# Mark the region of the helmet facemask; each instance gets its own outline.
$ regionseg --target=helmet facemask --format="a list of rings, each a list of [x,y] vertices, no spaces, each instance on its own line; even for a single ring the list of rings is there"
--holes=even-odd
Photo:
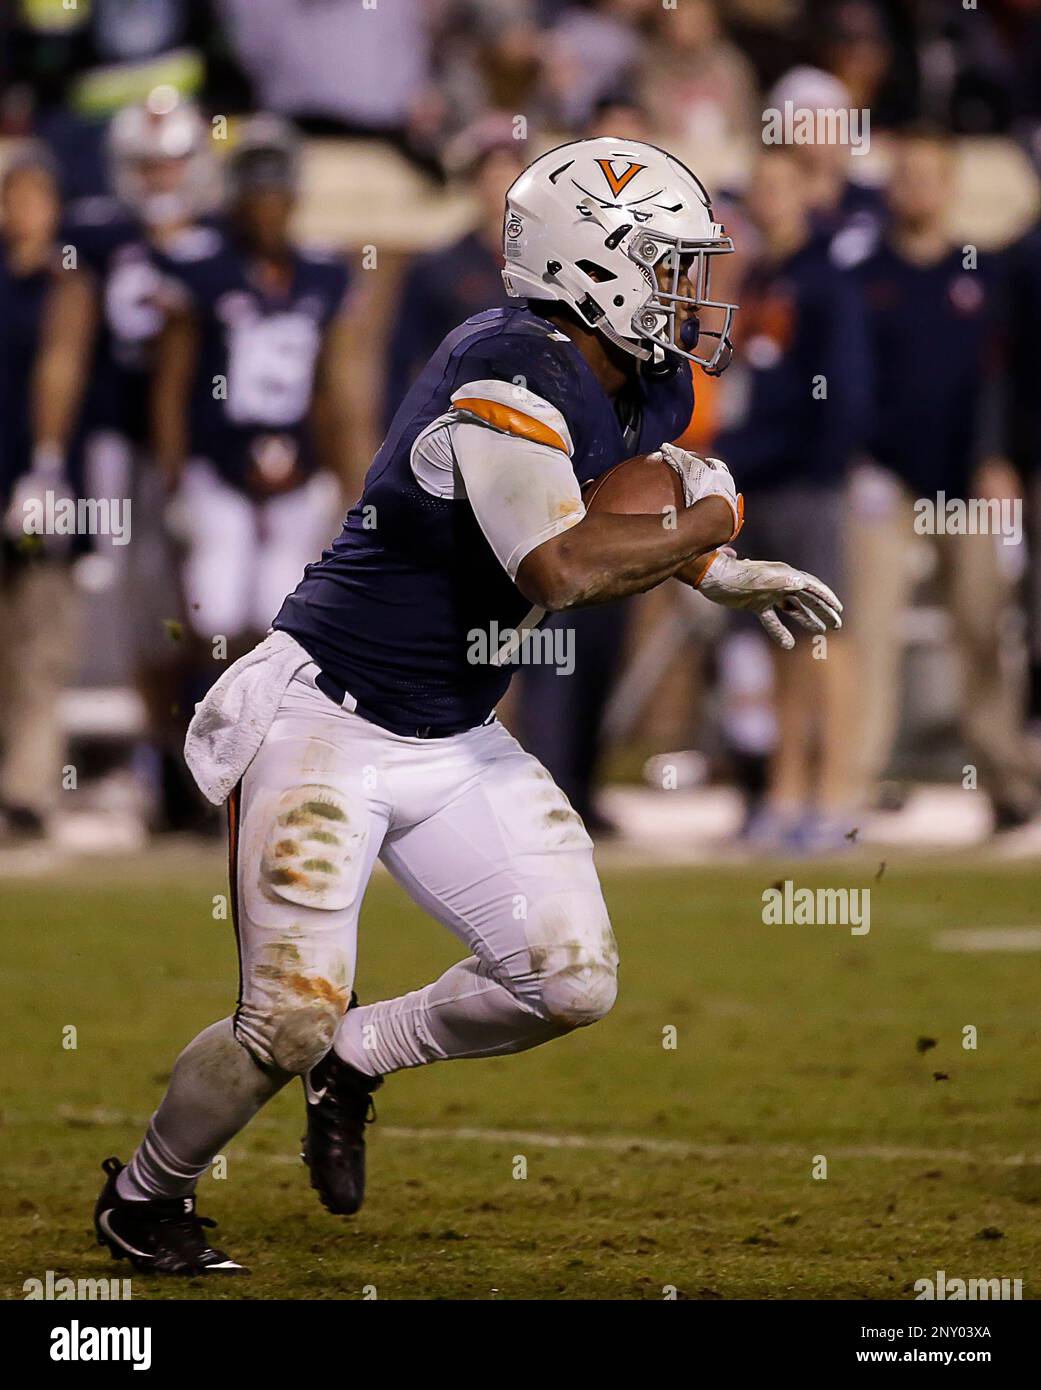
[[[713,256],[734,251],[732,240],[715,224],[712,239],[688,239],[639,228],[631,236],[626,253],[647,275],[653,292],[633,316],[632,328],[640,338],[667,352],[674,353],[700,365],[710,375],[719,375],[729,364],[732,354],[730,331],[737,305],[711,298],[711,264]],[[680,294],[680,285],[686,280],[691,294]],[[694,349],[707,342],[712,350],[699,352]],[[687,306],[695,311],[690,317],[682,314]],[[712,314],[707,324],[703,314],[707,309]]]

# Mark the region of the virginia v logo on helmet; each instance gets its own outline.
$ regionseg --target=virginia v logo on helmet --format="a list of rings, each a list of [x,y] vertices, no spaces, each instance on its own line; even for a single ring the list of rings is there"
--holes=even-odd
[[[735,249],[722,226],[714,221],[708,194],[696,176],[672,155],[652,145],[603,137],[564,144],[539,157],[521,174],[508,191],[504,223],[505,286],[511,297],[566,302],[588,325],[637,358],[662,363],[670,353],[697,363],[713,375],[723,372],[731,357],[730,327],[737,305],[710,298],[711,258]]]

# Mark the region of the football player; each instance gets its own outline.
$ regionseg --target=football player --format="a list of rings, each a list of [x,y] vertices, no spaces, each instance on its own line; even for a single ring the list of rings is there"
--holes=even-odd
[[[64,464],[79,421],[81,403],[87,455],[104,471],[128,475],[134,455],[146,437],[148,386],[154,343],[163,321],[156,294],[161,280],[151,252],[181,235],[206,206],[212,184],[206,126],[195,106],[181,100],[173,87],[156,87],[145,102],[119,111],[109,127],[107,151],[113,194],[73,202],[63,232],[66,274],[59,276],[49,309],[41,366],[44,384],[38,446]]]
[[[345,391],[347,265],[340,258],[301,251],[291,241],[289,226],[295,202],[299,163],[296,138],[284,121],[261,115],[247,123],[228,161],[230,206],[226,224],[174,241],[160,259],[166,320],[158,345],[153,386],[153,438],[157,460],[176,498],[175,515],[186,547],[182,583],[190,627],[207,646],[221,633],[235,656],[262,636],[281,601],[308,562],[317,558],[334,529],[340,494],[332,470],[347,455]]]
[[[160,249],[205,231],[198,224],[213,205],[214,177],[208,129],[198,109],[167,85],[155,87],[145,101],[117,112],[107,132],[107,158],[112,195],[77,199],[70,207],[61,237],[63,261],[46,314],[41,351],[35,481],[40,489],[69,486],[89,496],[134,497],[134,542],[124,551],[109,548],[107,559],[126,567],[117,576],[127,587],[135,674],[149,711],[150,746],[143,764],[155,763],[167,825],[196,818],[194,788],[186,786],[179,749],[184,730],[170,715],[175,677],[162,620],[169,612],[165,596],[173,581],[171,560],[161,531],[162,495],[146,455],[149,386],[163,314],[158,295],[162,280],[154,257]]]
[[[605,137],[564,145],[536,159],[509,189],[504,220],[506,289],[518,304],[477,314],[446,337],[403,401],[339,537],[281,607],[268,639],[223,676],[198,709],[185,747],[189,765],[211,802],[228,801],[242,992],[233,1015],[204,1030],[178,1058],[168,1089],[128,1167],[110,1158],[95,1214],[98,1240],[142,1269],[172,1274],[239,1272],[242,1266],[211,1245],[195,1210],[194,1187],[215,1156],[294,1075],[306,1080],[305,1156],[313,1186],[331,1212],[355,1213],[364,1195],[364,1129],[372,1094],[389,1073],[437,1061],[513,1054],[601,1020],[614,1003],[618,954],[583,824],[547,773],[495,720],[516,638],[545,614],[645,590],[678,573],[716,601],[757,610],[779,641],[794,642],[777,613],[782,608],[814,632],[839,625],[839,601],[823,584],[782,564],[740,561],[723,550],[740,526],[741,504],[728,469],[670,445],[692,413],[691,362],[713,372],[725,366],[733,306],[710,299],[710,262],[732,249],[696,176],[663,150]],[[377,856],[413,898],[458,938],[465,957],[424,988],[358,1008],[352,994],[359,908]],[[657,450],[681,480],[686,507],[672,518],[586,512],[580,486],[632,454]]]

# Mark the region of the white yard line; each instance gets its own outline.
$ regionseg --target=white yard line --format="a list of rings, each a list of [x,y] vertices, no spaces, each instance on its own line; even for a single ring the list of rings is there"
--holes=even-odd
[[[1041,927],[986,927],[982,928],[956,928],[943,931],[935,935],[932,942],[934,950],[950,953],[991,953],[1034,954],[1041,953]]]
[[[1041,1164],[1041,1153],[1004,1155],[964,1150],[878,1145],[829,1145],[825,1139],[815,1145],[769,1144],[708,1144],[635,1135],[587,1135],[465,1127],[451,1128],[378,1125],[371,1133],[379,1139],[426,1142],[507,1145],[519,1151],[526,1146],[608,1153],[643,1154],[700,1160],[708,1162],[729,1159],[792,1159],[810,1161],[815,1153],[823,1153],[831,1161],[873,1160],[887,1162],[959,1163],[1012,1168]],[[300,1162],[295,1154],[264,1155],[267,1162],[282,1164]]]
[[[1041,1164],[1041,1152],[1008,1154],[969,1150],[876,1144],[831,1144],[826,1138],[800,1146],[789,1143],[737,1143],[710,1144],[637,1135],[601,1134],[576,1134],[475,1127],[415,1127],[378,1124],[372,1133],[380,1139],[426,1142],[448,1142],[540,1147],[598,1152],[647,1154],[714,1161],[732,1158],[808,1159],[821,1152],[830,1160],[874,1160],[884,1162],[965,1163],[1012,1168]],[[149,1117],[101,1107],[60,1106],[55,1117],[74,1128],[130,1127],[136,1131],[144,1127]],[[40,1114],[12,1110],[4,1117],[8,1125],[40,1125]],[[280,1121],[260,1115],[250,1125],[251,1131],[279,1129]],[[286,1153],[259,1157],[273,1163],[299,1163],[299,1155]]]
[[[787,1144],[706,1144],[641,1136],[557,1134],[545,1132],[469,1128],[418,1128],[387,1125],[377,1131],[386,1138],[504,1144],[623,1153],[640,1152],[713,1161],[733,1157],[811,1157],[812,1145],[798,1146]],[[1015,1167],[1041,1163],[1041,1154],[996,1155],[968,1150],[940,1149],[879,1145],[847,1145],[833,1146],[822,1140],[814,1152],[823,1152],[830,1160],[871,1159],[888,1162],[906,1161],[976,1163]]]

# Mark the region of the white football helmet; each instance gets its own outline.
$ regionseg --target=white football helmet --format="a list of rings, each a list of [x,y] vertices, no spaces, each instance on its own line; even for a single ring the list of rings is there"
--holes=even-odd
[[[560,145],[534,161],[508,189],[504,225],[505,288],[511,297],[560,301],[570,306],[584,322],[637,358],[663,360],[663,353],[678,354],[716,375],[728,365],[732,349],[729,334],[736,305],[710,299],[710,258],[734,249],[722,226],[714,222],[707,192],[693,173],[665,151],[646,143],[603,137]],[[662,262],[669,275],[660,289],[656,269]],[[682,276],[688,278],[691,295],[678,293]],[[705,309],[712,311],[712,324],[700,322]],[[712,351],[693,351],[705,339]],[[693,320],[681,312],[686,305],[696,312]]]
[[[162,84],[151,91],[144,102],[122,108],[112,119],[108,133],[107,146],[113,188],[120,200],[153,226],[179,221],[205,210],[212,202],[216,186],[213,162],[209,153],[208,128],[196,105],[182,98],[174,87]]]

